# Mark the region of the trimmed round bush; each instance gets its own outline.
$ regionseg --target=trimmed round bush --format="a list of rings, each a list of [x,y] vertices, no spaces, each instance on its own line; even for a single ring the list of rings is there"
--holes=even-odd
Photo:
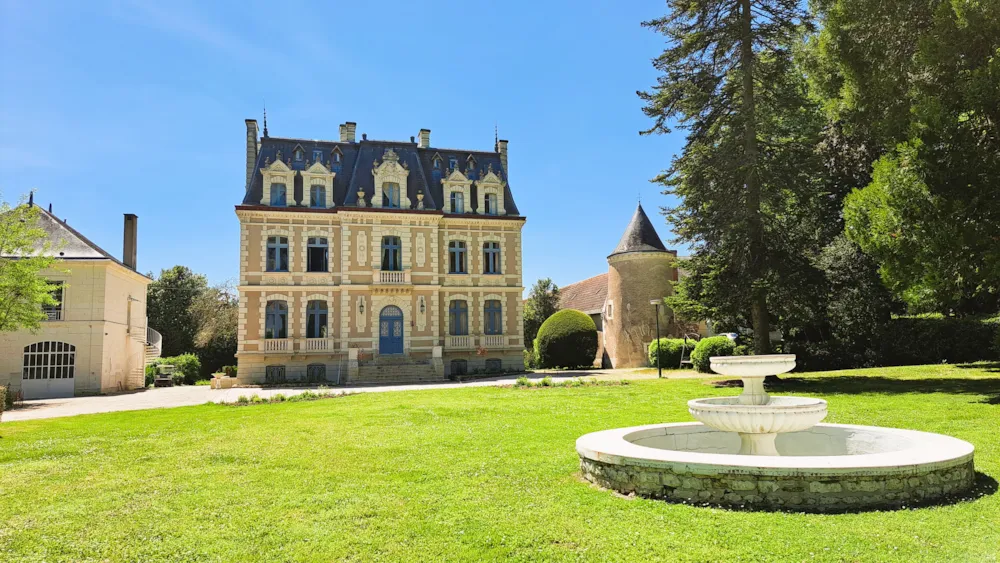
[[[691,353],[691,361],[697,371],[705,373],[711,373],[710,364],[710,358],[714,356],[728,356],[735,355],[736,344],[726,336],[715,336],[700,340]]]
[[[679,367],[684,345],[684,339],[663,338],[652,341],[648,348],[648,358],[650,366],[657,367],[657,354],[659,354],[660,367],[671,369],[675,369]]]
[[[535,342],[535,355],[537,364],[543,368],[563,367],[567,368],[593,365],[597,349],[597,334],[596,325],[590,317],[581,311],[570,309],[564,309],[557,312],[544,321],[539,329]]]

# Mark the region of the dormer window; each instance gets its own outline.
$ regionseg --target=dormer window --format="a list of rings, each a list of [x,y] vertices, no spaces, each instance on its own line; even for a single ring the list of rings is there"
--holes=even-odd
[[[320,150],[314,150],[313,153],[312,160],[315,162],[322,162],[323,152]]]
[[[457,166],[457,158],[453,157],[449,157],[449,168],[454,170]]]
[[[475,169],[477,165],[475,158],[471,155],[470,155],[467,160],[467,171],[470,170],[475,170]]]
[[[436,169],[440,169],[440,166],[441,160],[436,158],[433,161],[433,168]]]
[[[326,208],[326,190],[324,185],[313,185],[310,189],[310,207],[317,208]]]
[[[334,149],[334,151],[332,154],[332,162],[335,163],[340,163],[341,161],[342,156],[338,149]]]
[[[390,208],[400,208],[400,186],[396,183],[389,182],[384,184],[383,189],[384,189],[385,207]]]
[[[455,191],[450,194],[450,205],[451,213],[459,214],[464,213],[464,197],[463,193]]]
[[[490,193],[485,195],[484,207],[484,211],[486,215],[498,215],[497,199],[497,195]]]
[[[287,206],[286,189],[286,185],[282,183],[272,183],[270,190],[270,206],[283,207]]]
[[[302,162],[304,158],[304,151],[300,148],[296,148],[293,153],[294,160],[297,162]]]

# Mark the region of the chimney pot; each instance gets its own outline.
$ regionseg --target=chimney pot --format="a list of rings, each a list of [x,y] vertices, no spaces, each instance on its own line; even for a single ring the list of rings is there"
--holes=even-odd
[[[418,148],[430,148],[430,135],[431,131],[428,129],[421,129],[419,132],[419,139]]]
[[[509,175],[508,166],[508,141],[502,139],[497,141],[497,151],[500,156],[502,166],[505,174]]]
[[[246,185],[249,185],[255,168],[259,150],[258,139],[258,125],[256,119],[245,119],[246,129]]]
[[[362,133],[362,140],[367,140],[367,135],[366,133]]]
[[[129,268],[135,271],[137,262],[137,215],[133,214],[124,214],[123,258],[122,262]]]

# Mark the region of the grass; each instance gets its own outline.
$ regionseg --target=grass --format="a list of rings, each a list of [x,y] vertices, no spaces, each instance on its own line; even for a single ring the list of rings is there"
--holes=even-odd
[[[997,561],[1000,544],[1000,493],[954,504],[901,511],[827,515],[730,511],[616,496],[579,480],[574,441],[584,433],[614,427],[690,419],[685,402],[693,397],[734,394],[734,389],[713,387],[695,379],[638,381],[625,386],[566,386],[535,389],[489,388],[356,394],[336,400],[259,404],[240,408],[213,405],[0,424],[0,561],[214,561],[447,560],[786,561]],[[825,396],[831,410],[827,421],[903,427],[949,434],[975,443],[977,470],[996,480],[1000,474],[1000,366],[981,365],[973,367],[937,366],[860,370],[798,376],[778,392]]]

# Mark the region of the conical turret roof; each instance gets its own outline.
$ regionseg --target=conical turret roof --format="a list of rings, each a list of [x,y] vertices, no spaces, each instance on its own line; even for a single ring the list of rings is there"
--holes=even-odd
[[[639,204],[630,222],[612,255],[634,252],[668,252],[640,203]]]

